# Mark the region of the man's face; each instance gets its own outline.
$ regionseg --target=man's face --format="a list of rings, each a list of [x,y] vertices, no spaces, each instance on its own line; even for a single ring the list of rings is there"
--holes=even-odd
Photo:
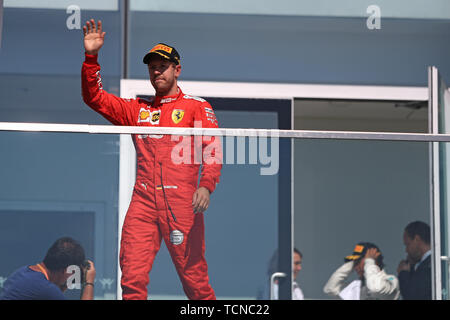
[[[176,65],[168,60],[161,57],[154,56],[149,62],[148,65],[149,74],[152,85],[155,89],[157,95],[168,95],[173,89],[177,87],[177,78],[179,77],[181,70],[181,65]]]
[[[417,235],[413,238],[410,237],[407,233],[408,232],[404,232],[403,237],[403,241],[405,246],[405,250],[408,255],[408,260],[410,260],[410,262],[415,263],[419,262],[421,258],[421,254],[419,244],[420,246],[420,240],[418,236]]]
[[[294,252],[293,261],[293,278],[296,279],[299,272],[302,268],[302,259],[300,255],[298,253]]]
[[[53,272],[52,282],[56,285],[64,292],[67,288],[67,282],[70,276],[74,274],[70,272],[69,273],[68,268],[65,269]]]

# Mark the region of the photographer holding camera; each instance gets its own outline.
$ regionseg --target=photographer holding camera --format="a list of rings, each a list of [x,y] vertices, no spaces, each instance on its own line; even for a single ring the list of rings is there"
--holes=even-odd
[[[57,240],[49,249],[43,261],[37,264],[28,266],[24,266],[15,271],[6,281],[4,285],[3,291],[0,296],[0,300],[64,300],[66,299],[63,293],[68,287],[69,278],[73,276],[76,269],[80,270],[83,274],[78,277],[83,279],[81,300],[93,300],[94,294],[94,282],[96,273],[94,265],[92,261],[86,261],[84,250],[78,242],[68,237],[64,237]]]

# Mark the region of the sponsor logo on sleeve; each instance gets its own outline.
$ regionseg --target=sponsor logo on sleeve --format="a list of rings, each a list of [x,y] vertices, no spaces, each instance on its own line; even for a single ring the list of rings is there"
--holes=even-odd
[[[183,98],[188,99],[196,100],[197,101],[201,102],[205,102],[207,101],[203,99],[203,98],[191,96],[189,95],[184,95]]]
[[[218,123],[214,112],[212,108],[206,107],[204,107],[205,112],[207,121],[209,121],[214,124],[218,125]]]
[[[96,74],[96,79],[98,87],[99,90],[103,90],[102,77],[101,79],[100,71],[97,71]]]
[[[215,115],[208,115],[207,113],[206,118],[207,120],[214,124],[217,124],[218,123],[216,118]]]

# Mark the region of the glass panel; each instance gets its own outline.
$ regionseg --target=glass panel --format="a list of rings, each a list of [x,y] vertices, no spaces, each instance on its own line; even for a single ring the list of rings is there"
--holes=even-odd
[[[273,273],[280,270],[278,261],[279,195],[279,184],[280,174],[291,174],[285,170],[280,171],[279,154],[283,151],[278,139],[231,137],[222,138],[223,152],[223,167],[221,173],[221,180],[211,197],[211,203],[205,215],[205,232],[206,254],[210,282],[218,299],[270,299],[269,277]],[[214,108],[221,128],[238,127],[277,128],[279,124],[278,112],[237,111],[241,105],[243,109],[252,110],[251,106],[257,106],[259,100],[245,99],[235,99],[232,110],[225,110],[226,99],[207,99]],[[165,244],[163,243],[152,267],[148,289],[149,299],[186,299],[185,294]],[[272,108],[289,106],[291,101],[271,102],[267,100],[266,104]],[[290,211],[284,212],[290,217]],[[289,182],[285,187],[290,188]],[[290,181],[289,177],[285,180]]]
[[[51,244],[60,237],[69,236],[79,241],[84,248],[87,258],[94,261],[97,273],[94,299],[115,299],[117,284],[117,228],[119,148],[119,136],[65,133],[11,132],[0,131],[0,148],[5,151],[1,160],[0,175],[2,183],[0,187],[0,254],[10,257],[0,268],[1,288],[9,276],[21,266],[31,265],[42,261]],[[223,139],[224,151],[224,167],[221,181],[213,195],[210,207],[205,216],[207,258],[211,283],[219,299],[266,299],[270,298],[269,276],[280,269],[278,250],[279,205],[278,200],[280,175],[284,174],[280,164],[280,153],[286,152],[278,138],[262,137],[242,139],[233,137]],[[152,270],[149,294],[152,299],[184,299],[185,296],[169,255],[163,244]],[[259,124],[266,126],[277,126],[277,113],[268,113],[262,115]],[[220,112],[216,113],[223,125],[239,116],[232,111]],[[67,299],[79,299],[80,290],[72,289],[65,292]],[[239,114],[241,122],[255,120],[255,114]],[[283,278],[279,278],[279,296]],[[285,180],[290,181],[289,175]]]
[[[255,165],[249,164],[248,153],[250,143],[248,139],[240,140],[230,136],[224,143],[224,164],[221,175],[221,181],[212,195],[210,205],[205,214],[205,229],[206,257],[211,285],[218,299],[249,299],[262,298],[269,299],[268,272],[268,263],[277,248],[278,240],[278,175],[261,175],[267,165],[261,165],[260,160]],[[150,274],[149,299],[185,299],[185,295],[168,252],[163,244]],[[234,162],[230,158],[229,153],[234,149]],[[244,161],[240,164],[236,164],[239,158]],[[269,143],[269,156],[271,148]]]
[[[105,124],[107,122],[86,107],[81,96],[80,70],[84,57],[84,51],[81,28],[87,19],[92,17],[102,20],[107,29],[108,37],[99,58],[102,70],[104,88],[110,92],[119,94],[119,85],[121,65],[120,61],[121,17],[119,11],[106,9],[99,11],[100,7],[94,8],[85,1],[71,1],[63,8],[69,10],[51,9],[53,5],[61,5],[60,1],[21,1],[35,6],[12,7],[7,4],[20,4],[16,1],[7,1],[3,12],[3,34],[0,55],[0,116],[2,121]]]
[[[238,1],[240,0],[232,0],[225,3],[205,0],[196,0],[187,2],[182,0],[174,1],[165,1],[159,0],[155,1],[135,0],[130,0],[130,6],[131,10],[138,11],[184,12],[227,14],[236,14],[281,15],[315,16],[362,17],[366,17],[366,8],[374,4],[372,0],[360,1],[356,7],[353,0],[342,0],[338,2],[331,0],[322,0],[318,1],[304,0],[282,0],[275,2],[266,2],[262,6],[260,1],[256,0]],[[379,0],[375,4],[382,9],[383,17],[398,18],[450,19],[450,4],[445,0],[434,0],[426,5],[422,3],[413,3],[407,0],[398,0],[394,1],[386,0]]]
[[[428,129],[428,112],[427,107],[428,101],[376,101],[370,100],[364,101],[344,100],[297,99],[294,100],[295,119],[294,128],[298,130],[348,131],[373,132],[426,133]]]
[[[441,66],[443,72],[450,69],[446,53],[450,51],[450,44],[444,40],[450,37],[450,20],[422,20],[389,18],[385,16],[385,7],[381,5],[380,29],[371,29],[371,20],[366,12],[367,6],[354,6],[351,0],[352,9],[360,10],[362,16],[366,15],[367,19],[358,19],[345,17],[287,16],[268,15],[228,14],[188,12],[174,12],[162,10],[144,11],[130,10],[128,35],[129,45],[127,64],[130,78],[148,79],[148,71],[142,60],[145,54],[160,41],[172,45],[180,52],[182,69],[181,80],[294,83],[309,83],[410,86],[427,86],[424,72],[431,61]],[[212,4],[224,2],[208,1]],[[272,3],[280,8],[277,1]],[[255,8],[265,8],[258,4]],[[164,3],[170,6],[171,0]]]
[[[294,245],[302,254],[301,271],[292,264],[293,277],[307,299],[329,299],[323,290],[330,276],[343,262],[344,257],[351,254],[356,243],[362,241],[375,243],[382,252],[386,273],[397,278],[397,266],[406,256],[402,233],[408,223],[418,220],[430,224],[429,175],[429,143],[414,142],[363,141],[294,139]],[[0,254],[11,257],[0,269],[0,285],[4,284],[5,279],[20,266],[41,261],[51,243],[60,236],[69,235],[79,240],[85,249],[88,258],[94,260],[97,271],[95,299],[114,299],[117,285],[117,212],[119,149],[117,135],[91,135],[85,134],[2,132],[0,134],[0,149],[7,150],[0,161],[1,192],[0,205]],[[290,180],[282,164],[285,145],[290,145],[291,139],[259,137],[253,139],[223,138],[224,164],[220,183],[212,196],[210,206],[205,215],[206,251],[210,281],[219,299],[253,299],[268,298],[270,290],[268,277],[277,270],[276,256],[279,246],[280,215],[279,198],[280,180]],[[163,245],[156,259],[150,278],[149,296],[153,299],[186,299],[169,254]],[[239,114],[218,111],[217,116],[225,126]],[[277,123],[276,114],[268,113],[262,119],[268,127]],[[67,298],[78,299],[79,290],[67,290]],[[252,115],[240,114],[241,121],[255,119]],[[358,280],[354,271],[347,280]],[[233,158],[229,153],[233,149]]]
[[[79,241],[84,248],[87,258],[94,262],[96,271],[95,290],[95,299],[115,299],[117,286],[117,239],[119,152],[119,135],[97,135],[66,133],[5,132],[0,131],[0,148],[2,155],[0,163],[0,254],[5,258],[0,265],[0,288],[3,288],[6,278],[21,266],[32,265],[43,261],[47,251],[56,239],[67,236]],[[70,299],[79,299],[81,290],[66,290],[65,296]]]
[[[94,1],[86,0],[42,0],[38,1],[34,0],[4,0],[4,6],[7,8],[31,8],[38,9],[36,8],[49,9],[66,9],[72,5],[76,5],[88,10],[100,10],[104,11],[111,10],[118,10],[118,0],[98,0]]]
[[[324,293],[324,288],[333,273],[344,264],[344,257],[352,255],[357,242],[372,242],[382,251],[385,272],[393,277],[398,277],[397,271],[400,261],[406,259],[407,254],[403,239],[404,228],[411,222],[419,220],[430,225],[429,154],[429,143],[419,142],[321,140],[295,139],[294,146],[294,246],[303,253],[302,268],[298,275],[297,279],[306,299],[339,299],[339,297]],[[345,284],[358,279],[357,273],[350,268]],[[431,296],[431,270],[429,271],[429,280],[425,282]],[[331,292],[342,291],[336,285]]]
[[[450,179],[450,173],[448,169],[448,162],[450,150],[447,143],[442,143],[439,145],[440,169],[440,185],[441,211],[440,222],[441,226],[440,230],[441,234],[441,256],[442,261],[441,265],[442,279],[442,298],[448,300],[449,298],[449,275],[450,269],[449,258],[450,254],[449,249],[450,247],[448,234],[449,226],[448,216],[450,199],[447,191]],[[438,92],[439,128],[439,133],[450,133],[450,93],[443,79],[439,76]]]

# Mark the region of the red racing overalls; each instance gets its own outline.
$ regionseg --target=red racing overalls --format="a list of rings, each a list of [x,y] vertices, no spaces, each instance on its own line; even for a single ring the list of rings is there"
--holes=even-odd
[[[137,157],[137,167],[136,180],[130,205],[127,212],[122,230],[120,253],[120,264],[122,272],[121,282],[123,299],[147,299],[147,286],[149,282],[149,274],[155,257],[160,248],[161,240],[164,239],[188,299],[215,299],[215,293],[210,285],[205,257],[204,228],[204,220],[203,213],[194,213],[192,204],[193,194],[198,187],[206,187],[212,194],[219,180],[222,160],[220,140],[213,137],[178,137],[170,135],[132,135]],[[115,125],[136,126],[185,127],[201,126],[205,128],[217,128],[218,124],[212,107],[203,99],[186,95],[178,87],[178,94],[173,96],[157,97],[149,99],[123,99],[108,93],[103,88],[96,56],[86,54],[82,69],[82,92],[85,103]],[[194,149],[194,145],[200,145],[201,157],[194,159],[198,148]],[[200,165],[202,169],[199,183],[198,178]],[[200,138],[200,142],[196,144],[194,140]]]

